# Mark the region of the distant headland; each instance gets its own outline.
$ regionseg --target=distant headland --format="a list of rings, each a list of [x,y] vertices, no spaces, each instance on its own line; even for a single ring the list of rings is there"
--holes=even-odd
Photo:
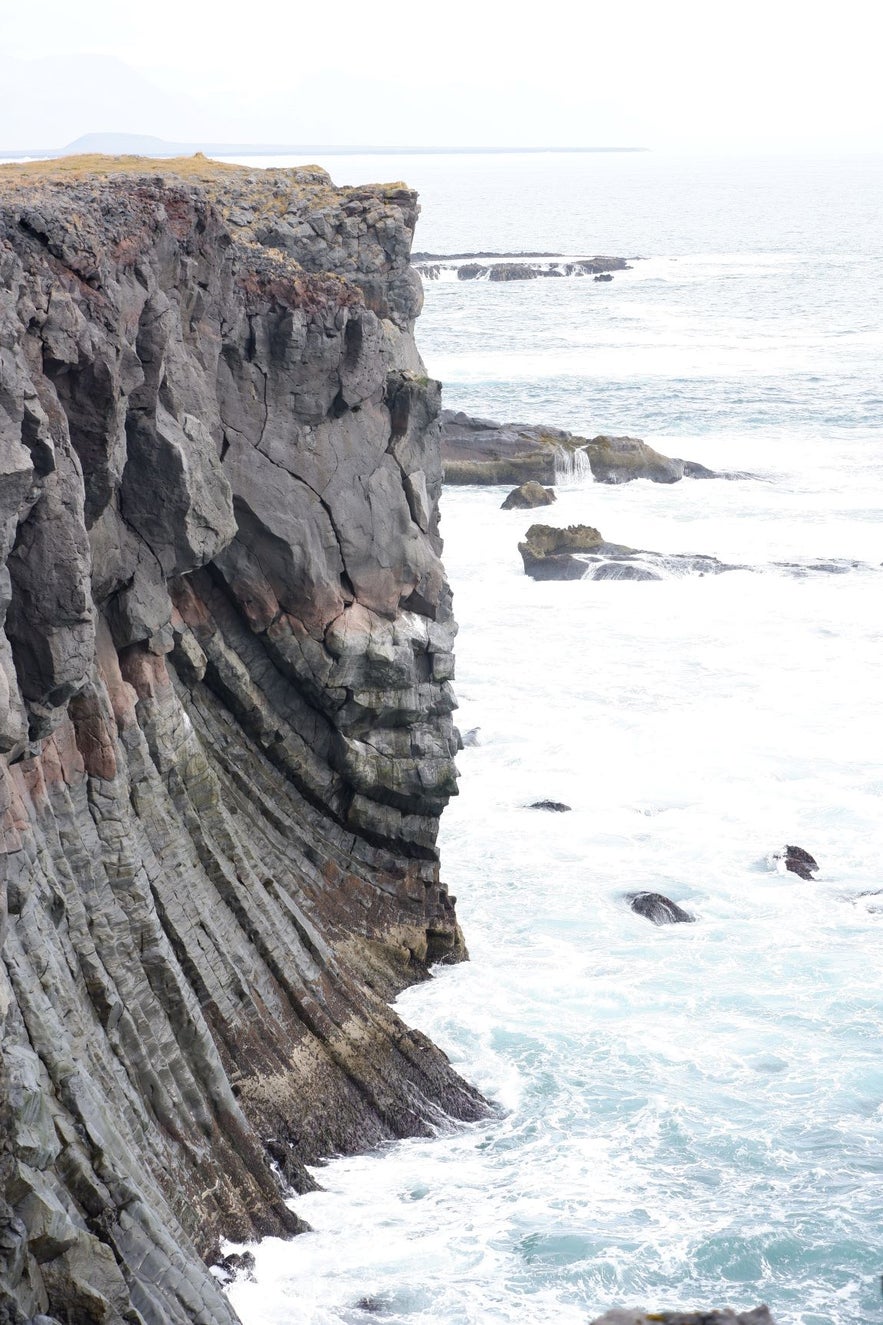
[[[542,146],[437,146],[348,144],[340,145],[182,142],[173,142],[150,135],[101,132],[85,134],[63,147],[8,151],[0,151],[0,157],[12,160],[98,153],[164,157],[175,157],[200,152],[213,156],[299,156],[369,154],[374,155],[409,154],[430,155],[457,154],[542,153],[547,152],[588,153],[642,152],[650,150],[644,147],[618,146],[579,147],[550,145]]]

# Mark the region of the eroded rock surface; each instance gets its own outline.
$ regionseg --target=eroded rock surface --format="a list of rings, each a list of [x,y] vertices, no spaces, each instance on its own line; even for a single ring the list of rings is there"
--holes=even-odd
[[[629,437],[600,435],[590,439],[554,427],[513,423],[504,424],[446,409],[442,414],[441,442],[445,482],[459,484],[554,483],[559,472],[567,473],[579,465],[598,482],[619,484],[641,478],[660,483],[674,483],[685,477],[702,478],[746,478],[747,474],[716,474],[700,464],[663,455],[641,440]]]
[[[439,554],[438,384],[427,380],[411,335],[422,292],[407,259],[418,206],[404,185],[336,190],[322,170],[254,172],[200,161],[142,163],[99,158],[0,170],[0,801],[4,828],[0,906],[0,1319],[15,1325],[42,1315],[75,1322],[230,1323],[234,1314],[204,1265],[223,1235],[239,1240],[301,1227],[282,1198],[311,1184],[305,1163],[482,1114],[485,1104],[423,1036],[406,1028],[385,1001],[434,962],[466,955],[435,851],[438,816],[455,787],[450,596]]]
[[[544,488],[541,484],[531,481],[521,485],[510,492],[501,504],[501,509],[505,510],[516,509],[533,509],[553,504],[557,500],[554,491],[549,488]]]

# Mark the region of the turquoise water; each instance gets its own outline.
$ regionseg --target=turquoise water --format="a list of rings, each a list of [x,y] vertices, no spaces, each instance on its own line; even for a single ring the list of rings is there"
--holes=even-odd
[[[883,185],[882,162],[667,161],[651,158],[421,158],[328,164],[340,182],[403,174],[424,193],[418,248],[435,252],[490,248],[641,254],[645,260],[603,286],[586,279],[429,285],[419,338],[429,371],[444,379],[447,404],[485,415],[642,436],[669,452],[758,477],[734,482],[565,486],[547,519],[595,524],[610,539],[666,553],[705,552],[748,568],[716,578],[669,574],[659,583],[534,583],[523,575],[516,548],[531,515],[500,511],[501,490],[447,490],[442,506],[447,562],[457,610],[459,723],[479,736],[460,756],[461,790],[442,821],[443,868],[466,930],[473,959],[399,999],[401,1014],[429,1033],[502,1109],[493,1121],[330,1164],[317,1171],[324,1190],[296,1202],[316,1233],[258,1248],[258,1281],[230,1291],[248,1325],[354,1323],[377,1317],[394,1325],[540,1325],[589,1321],[609,1305],[770,1307],[780,1325],[866,1325],[882,1316],[883,1126],[880,953],[883,865],[880,669],[883,461],[879,369],[883,336],[877,232]],[[656,929],[627,909],[625,892],[661,890],[697,915],[697,924]],[[822,865],[815,883],[777,872],[769,854],[786,841],[805,845]],[[839,576],[811,569],[822,557],[852,558],[857,568]],[[540,797],[565,801],[573,812],[553,816],[526,807]]]

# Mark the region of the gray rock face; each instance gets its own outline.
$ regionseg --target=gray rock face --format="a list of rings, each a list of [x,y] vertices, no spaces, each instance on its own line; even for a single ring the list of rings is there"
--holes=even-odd
[[[0,1319],[215,1324],[235,1318],[205,1266],[220,1241],[300,1229],[283,1197],[312,1185],[305,1163],[482,1114],[484,1103],[425,1038],[402,1025],[385,1000],[436,962],[466,955],[452,902],[440,878],[435,843],[439,814],[456,787],[451,600],[439,554],[438,384],[426,380],[412,336],[421,288],[408,263],[417,199],[405,188],[335,189],[321,170],[250,172],[194,159],[130,167],[58,164],[0,170],[0,796],[4,832],[0,900]]]

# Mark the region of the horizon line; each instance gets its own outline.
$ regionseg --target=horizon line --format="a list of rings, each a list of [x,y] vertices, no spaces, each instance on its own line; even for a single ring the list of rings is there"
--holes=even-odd
[[[345,155],[520,154],[641,153],[653,150],[643,146],[492,146],[475,146],[347,145],[289,144],[271,145],[247,143],[213,143],[197,140],[179,143],[153,139],[153,149],[137,142],[139,135],[132,135],[132,152],[108,150],[101,154],[154,156],[158,159],[178,155],[191,155],[197,152],[220,155],[265,156],[292,155],[314,153],[318,155]],[[0,157],[50,159],[78,153],[71,150],[80,140],[62,147],[0,150]],[[84,135],[83,152],[89,152],[88,139],[100,135]]]

